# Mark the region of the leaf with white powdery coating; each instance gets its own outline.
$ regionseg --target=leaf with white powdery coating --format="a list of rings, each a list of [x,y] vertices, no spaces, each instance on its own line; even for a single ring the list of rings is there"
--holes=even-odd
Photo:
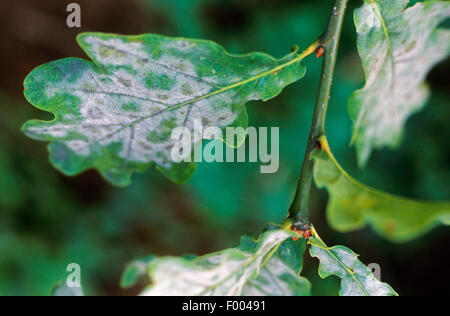
[[[371,270],[367,267],[359,260],[357,255],[351,250],[343,246],[328,247],[318,236],[310,237],[309,243],[311,256],[318,258],[320,262],[319,267],[319,277],[326,278],[332,275],[339,277],[341,279],[340,296],[399,296],[387,283],[383,283],[376,279]]]
[[[364,166],[367,162],[373,149],[388,146],[395,149],[401,142],[405,121],[413,114],[422,109],[428,100],[429,92],[424,82],[429,71],[438,63],[447,57],[450,53],[450,30],[438,27],[440,23],[450,16],[450,3],[443,1],[427,1],[406,9],[409,0],[365,0],[365,4],[354,12],[354,16],[357,32],[357,45],[366,76],[366,83],[364,88],[355,92],[351,97],[349,103],[350,116],[354,122],[354,132],[352,142],[356,147],[360,166]]]
[[[196,164],[187,162],[177,163],[173,162],[171,153],[174,146],[180,140],[171,138],[172,129],[185,126],[194,135],[194,121],[202,122],[204,128],[215,126],[223,129],[230,126],[247,128],[248,122],[245,104],[252,100],[268,100],[278,95],[283,88],[303,77],[306,69],[299,61],[303,58],[296,51],[279,60],[263,53],[253,53],[246,55],[230,55],[219,45],[209,41],[167,37],[149,34],[137,36],[125,36],[97,33],[83,33],[78,38],[78,43],[93,61],[76,58],[67,58],[39,66],[29,74],[24,83],[26,99],[39,109],[53,113],[56,118],[50,122],[33,120],[26,123],[22,129],[28,136],[38,140],[49,141],[50,160],[55,167],[67,175],[76,175],[88,169],[98,169],[105,178],[116,185],[125,186],[131,184],[131,175],[135,172],[143,172],[153,165],[177,184],[186,182],[196,169]]]
[[[321,150],[315,150],[310,157],[315,160],[314,173],[314,178],[318,187],[327,189],[330,196],[327,209],[327,217],[331,226],[341,232],[348,232],[363,228],[368,224],[373,227],[376,232],[388,239],[395,242],[407,242],[424,234],[440,224],[448,225],[450,221],[450,202],[430,202],[413,200],[396,196],[374,189],[359,182],[350,176],[339,164],[332,153],[326,137],[320,138]]]
[[[296,241],[290,238],[280,244],[277,251],[265,264],[261,269],[258,277],[249,281],[243,289],[242,296],[309,296],[311,292],[311,284],[307,279],[299,276],[303,268],[303,253],[305,252],[306,244],[304,239]],[[254,243],[252,237],[247,237],[248,240]],[[244,244],[242,239],[240,248]]]
[[[145,296],[171,295],[180,296],[243,296],[247,295],[258,296],[276,295],[297,296],[305,296],[310,295],[310,283],[305,279],[299,276],[303,263],[302,255],[305,249],[304,239],[294,242],[291,238],[293,234],[277,228],[263,233],[259,240],[255,240],[251,237],[246,236],[242,238],[240,246],[200,257],[164,257],[155,259],[150,262],[148,269],[153,284],[141,294]]]

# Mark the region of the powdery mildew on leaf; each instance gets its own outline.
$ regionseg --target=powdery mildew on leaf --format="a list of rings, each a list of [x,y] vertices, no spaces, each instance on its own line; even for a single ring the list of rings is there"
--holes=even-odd
[[[387,283],[383,283],[376,279],[369,268],[362,263],[354,252],[344,246],[327,247],[319,237],[312,237],[309,242],[311,246],[310,251],[311,256],[318,258],[320,262],[319,269],[319,274],[322,278],[326,278],[332,275],[339,277],[341,279],[340,296],[396,296],[397,294]]]
[[[269,71],[295,58],[297,54],[293,53],[280,60],[261,53],[238,56],[231,55],[214,42],[165,37],[157,35],[128,36],[94,33],[86,33],[78,36],[78,42],[93,62],[76,58],[61,59],[41,66],[32,71],[25,81],[25,96],[35,107],[55,114],[55,120],[50,122],[28,121],[23,128],[26,134],[35,139],[53,142],[50,146],[51,160],[56,167],[68,175],[75,175],[89,168],[96,168],[111,182],[118,185],[128,185],[133,172],[146,170],[152,164],[174,181],[182,183],[188,179],[195,169],[195,163],[175,164],[171,158],[171,151],[177,140],[170,139],[172,130],[177,127],[186,127],[193,132],[195,119],[203,123],[204,128],[215,126],[222,128],[229,126],[248,126],[245,103],[252,100],[267,100],[278,95],[285,86],[300,79],[305,74],[305,68],[299,63],[290,64],[274,74]]]
[[[358,49],[366,75],[366,84],[364,88],[355,92],[352,96],[349,104],[351,117],[355,124],[354,129],[353,141],[356,146],[360,165],[366,164],[373,149],[387,146],[394,147],[398,146],[401,140],[403,127],[409,116],[422,109],[428,98],[429,92],[424,82],[428,73],[434,65],[446,58],[450,53],[450,30],[437,27],[440,23],[450,16],[450,3],[442,1],[428,1],[420,3],[406,9],[409,0],[390,1],[382,0],[366,0],[364,5],[355,11],[354,17],[358,36]]]
[[[244,288],[242,294],[244,296],[309,296],[311,291],[311,284],[307,279],[300,276],[303,266],[303,260],[302,255],[305,250],[305,242],[302,240],[294,242],[292,239],[288,239],[280,245],[280,247],[272,257],[261,269],[258,277],[249,281]]]
[[[331,226],[340,232],[348,232],[364,228],[368,224],[383,237],[395,242],[408,242],[424,234],[440,224],[448,225],[450,216],[450,204],[445,202],[428,202],[409,199],[388,194],[364,185],[351,177],[338,163],[330,150],[327,140],[324,136],[321,140],[322,150],[313,152],[311,158],[315,160],[314,173],[314,178],[318,187],[327,189],[330,196],[327,209],[327,217]]]
[[[190,296],[206,296],[210,295],[221,296],[236,296],[248,294],[263,295],[297,295],[301,293],[309,294],[309,282],[297,275],[293,277],[292,267],[284,263],[284,268],[278,266],[273,270],[274,263],[286,262],[286,258],[280,257],[279,246],[292,235],[285,231],[277,229],[264,232],[258,241],[244,237],[240,246],[200,257],[190,258],[165,257],[152,260],[149,265],[148,270],[153,284],[141,294],[145,296],[161,295]],[[275,283],[271,287],[263,282],[267,281],[267,273],[273,273],[270,277],[277,278],[279,287],[275,288]],[[304,253],[290,253],[298,260]],[[271,262],[274,258],[276,262]]]

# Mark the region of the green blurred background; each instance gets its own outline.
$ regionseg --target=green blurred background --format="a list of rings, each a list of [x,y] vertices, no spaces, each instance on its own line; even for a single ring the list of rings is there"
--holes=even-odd
[[[73,1],[53,0],[10,0],[0,2],[1,40],[0,67],[0,295],[48,295],[55,284],[67,277],[66,266],[73,262],[81,265],[83,286],[89,295],[132,295],[138,293],[142,285],[126,291],[119,288],[120,275],[126,264],[136,258],[150,254],[166,255],[201,254],[236,245],[242,233],[260,233],[267,222],[282,222],[294,193],[307,138],[318,84],[321,62],[310,56],[305,62],[309,70],[305,78],[286,89],[280,97],[266,103],[253,102],[248,105],[251,126],[280,126],[280,170],[274,174],[260,174],[258,163],[200,164],[198,170],[186,186],[175,186],[153,169],[135,177],[132,187],[120,189],[109,186],[94,170],[72,178],[64,177],[49,165],[45,144],[27,139],[20,131],[20,125],[30,118],[52,119],[50,115],[36,110],[23,99],[22,84],[24,78],[33,68],[48,61],[71,56],[86,57],[75,42],[75,36],[81,31],[97,31],[127,34],[153,33],[215,40],[234,54],[261,50],[280,58],[289,52],[292,45],[297,44],[304,48],[316,39],[326,27],[332,0],[301,1],[297,0],[79,0],[82,10],[82,29],[71,29],[66,26],[66,5]],[[351,125],[347,111],[347,101],[351,93],[363,84],[363,73],[356,50],[352,11],[361,2],[352,0],[345,24],[327,126],[331,146],[342,165],[355,177],[375,187],[409,197],[438,200],[450,200],[449,141],[449,60],[430,73],[429,81],[434,92],[427,108],[408,121],[403,145],[398,151],[386,150],[375,152],[366,171],[356,168],[355,151],[350,147]],[[339,234],[329,229],[324,216],[327,199],[326,191],[313,190],[312,203],[314,221],[327,244],[344,244],[360,254],[362,262],[381,264],[382,280],[388,282],[402,295],[427,295],[448,293],[450,231],[440,227],[416,242],[400,245],[387,243],[369,229],[349,234]],[[337,279],[320,280],[316,275],[317,261],[306,258],[305,274],[313,283],[313,295],[336,295],[339,283]]]

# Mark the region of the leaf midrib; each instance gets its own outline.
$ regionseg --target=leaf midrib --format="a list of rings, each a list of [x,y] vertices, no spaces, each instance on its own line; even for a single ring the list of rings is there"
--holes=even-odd
[[[320,245],[313,243],[310,244],[321,249],[328,253],[329,255],[337,261],[339,265],[341,265],[354,280],[364,293],[366,296],[370,296],[370,295],[365,289],[360,282],[356,277],[356,273],[354,272],[338,258],[331,252],[330,247],[324,247]]]
[[[216,283],[208,287],[199,294],[201,296],[213,290],[219,286],[224,282],[232,277],[238,273],[242,271],[255,261],[259,256],[255,254],[251,256],[249,260],[238,269],[235,270],[226,277],[225,278],[220,280]],[[284,240],[281,241],[277,243],[279,244],[271,245],[270,245],[262,249],[263,254],[267,249],[274,248],[265,256],[269,257],[272,257],[278,248]],[[267,261],[266,262],[262,262],[261,267],[262,269],[265,264]]]
[[[152,118],[163,113],[174,110],[180,108],[184,106],[193,104],[197,102],[211,97],[231,90],[235,88],[240,87],[252,82],[270,75],[298,62],[300,62],[306,57],[313,53],[319,45],[318,42],[314,42],[302,53],[288,62],[266,71],[258,75],[251,77],[247,79],[222,88],[202,96],[162,109],[148,115],[135,120],[125,125],[114,132],[107,135],[96,142],[101,141],[107,139],[128,128],[133,128],[137,124],[141,123],[148,119]],[[129,97],[133,98],[133,95],[129,95]]]
[[[283,64],[271,69],[264,72],[260,74],[238,82],[233,84],[214,91],[202,96],[174,105],[168,107],[155,112],[145,117],[141,118],[143,120],[153,117],[162,113],[176,109],[211,97],[228,91],[268,76],[277,72],[285,68],[302,60],[313,52],[315,51],[316,47],[312,48],[312,44],[307,50],[291,60]]]
[[[392,60],[392,64],[394,64],[394,58],[391,40],[389,34],[389,30],[385,21],[382,15],[378,5],[375,1],[376,0],[369,0],[369,2],[372,6],[382,26],[383,32],[387,42],[389,54]]]
[[[391,87],[391,91],[394,89],[396,80],[395,75],[395,61],[392,44],[389,34],[389,30],[385,21],[382,15],[378,5],[374,0],[368,0],[381,24],[383,31],[384,36],[386,40],[388,48],[388,56],[391,60],[392,82]],[[360,127],[362,118],[365,114],[365,107],[360,113],[353,132],[351,144],[355,142],[359,128]]]

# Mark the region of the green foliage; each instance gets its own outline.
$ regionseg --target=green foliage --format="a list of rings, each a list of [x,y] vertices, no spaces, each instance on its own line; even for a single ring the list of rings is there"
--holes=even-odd
[[[36,68],[25,80],[25,95],[29,102],[42,110],[52,112],[56,118],[50,122],[33,120],[26,123],[23,129],[26,134],[35,139],[52,142],[49,147],[52,164],[67,175],[75,175],[89,168],[96,168],[112,183],[121,186],[130,185],[132,172],[143,171],[153,165],[175,182],[185,183],[196,169],[195,163],[173,163],[171,152],[177,140],[170,137],[174,127],[186,127],[193,133],[196,119],[202,123],[204,128],[211,126],[224,128],[230,126],[247,127],[248,122],[245,104],[251,100],[268,100],[279,94],[284,87],[302,78],[306,70],[300,62],[302,56],[294,52],[279,60],[262,53],[255,53],[239,56],[229,54],[220,46],[212,42],[159,36],[158,35],[124,36],[94,33],[86,33],[78,36],[78,42],[93,61],[71,58],[55,61]],[[241,135],[240,143],[245,135]]]
[[[365,0],[365,4],[355,11],[354,18],[358,35],[357,45],[366,75],[366,84],[364,88],[355,92],[351,97],[349,105],[351,118],[354,122],[353,142],[357,148],[359,165],[366,165],[372,150],[383,146],[398,147],[402,139],[404,124],[410,116],[423,108],[429,96],[429,88],[423,83],[432,67],[447,57],[450,53],[450,30],[438,27],[442,21],[450,17],[450,3],[443,1],[428,1],[416,4],[412,7],[405,9],[410,0],[391,1],[377,0]]]
[[[417,201],[391,195],[369,187],[352,178],[339,164],[334,157],[329,147],[327,140],[324,136],[321,140],[322,150],[313,152],[312,157],[315,161],[314,177],[318,187],[327,189],[330,195],[330,200],[328,204],[328,219],[331,226],[341,232],[348,232],[363,228],[367,224],[371,225],[380,235],[392,241],[399,242],[405,242],[410,241],[424,234],[439,224],[449,224],[450,218],[450,204]]]
[[[320,278],[326,278],[333,275],[341,278],[341,285],[339,294],[342,296],[397,296],[397,294],[387,283],[382,283],[374,277],[370,269],[363,264],[352,250],[342,246],[328,247],[317,235],[309,240],[310,250],[311,257],[316,257],[320,260],[319,271]]]
[[[121,191],[112,189],[93,206],[79,205],[65,195],[61,179],[55,180],[41,160],[33,166],[33,190],[22,189],[30,179],[15,171],[7,173],[22,163],[9,154],[10,148],[0,147],[0,171],[6,170],[5,176],[0,175],[0,185],[16,194],[0,194],[0,206],[16,211],[24,209],[19,196],[32,195],[31,204],[40,218],[31,220],[40,230],[43,222],[54,229],[35,243],[23,237],[12,216],[0,221],[0,253],[12,253],[8,258],[0,258],[0,292],[8,294],[7,277],[14,266],[23,278],[14,282],[16,292],[47,293],[48,284],[62,278],[67,258],[76,258],[92,274],[85,277],[97,293],[111,292],[110,284],[99,286],[100,280],[116,281],[110,274],[125,262],[146,253],[182,253],[186,249],[198,253],[229,247],[230,240],[269,221],[280,221],[285,216],[300,160],[302,139],[306,139],[311,112],[320,73],[316,62],[311,77],[304,85],[291,88],[273,103],[249,109],[255,126],[281,125],[281,170],[275,175],[258,175],[255,166],[222,164],[201,165],[191,182],[183,188],[170,185],[156,173],[135,176],[135,185]],[[138,137],[147,147],[167,144],[170,131],[180,124],[179,114],[198,105],[201,118],[217,119],[219,111],[226,109],[229,121],[220,126],[247,125],[246,103],[251,100],[266,100],[279,94],[286,85],[304,76],[305,68],[299,63],[303,56],[293,53],[278,61],[262,53],[234,56],[212,42],[148,35],[134,37],[90,33],[79,37],[79,43],[93,61],[69,58],[38,67],[26,80],[26,97],[38,108],[52,113],[57,117],[53,122],[30,121],[23,128],[30,137],[52,142],[50,149],[52,163],[65,174],[73,175],[95,167],[112,183],[121,186],[130,184],[132,173],[145,171],[153,164],[175,182],[184,183],[196,169],[194,163],[179,167],[167,166],[157,153],[144,161],[130,161],[122,155],[127,147],[126,155],[134,153],[131,144],[138,134],[131,131],[145,120],[145,137]],[[168,257],[149,256],[129,264],[123,274],[121,286],[129,290],[144,277],[153,281],[143,295],[170,294],[310,295],[312,286],[301,276],[305,241],[292,241],[290,233],[276,230],[266,232],[256,241],[251,237],[243,237],[240,246],[204,256]],[[419,202],[395,197],[370,188],[351,178],[340,166],[329,151],[314,152],[316,183],[330,192],[328,214],[331,225],[339,231],[352,231],[369,224],[388,240],[403,242],[421,236],[439,223],[450,224],[448,204]],[[206,5],[222,3],[214,0],[176,1],[145,0],[164,10],[165,17],[178,27],[159,32],[169,33],[175,29],[182,35],[210,38],[225,44],[230,51],[245,52],[257,48],[280,56],[294,39],[315,40],[327,11],[329,7],[291,2],[280,4],[277,10],[255,7],[248,27],[231,36],[200,22]],[[340,295],[397,295],[390,286],[377,281],[351,250],[341,246],[329,248],[316,236],[310,240],[311,254],[321,260],[319,276],[337,275],[342,281]],[[347,152],[347,118],[341,110],[349,93],[358,85],[356,72],[348,73],[347,68],[358,69],[359,63],[348,50],[341,63],[343,71],[337,73],[334,106],[330,110],[327,128],[337,154]],[[159,75],[157,63],[166,56],[177,57],[193,64],[193,76],[203,82],[227,74],[219,86],[197,97],[183,99],[153,113],[148,108],[156,105],[146,99],[162,91],[169,97],[195,93],[184,83],[189,82],[184,67]],[[428,177],[426,187],[432,194],[419,190],[425,197],[446,196],[446,186],[437,187],[435,174],[444,174],[437,168],[432,172],[423,160],[420,165],[402,166],[401,172],[410,175],[411,171]],[[223,72],[203,60],[213,49],[228,65]],[[372,168],[365,173],[372,181],[382,178],[394,186],[395,175],[378,175]],[[319,282],[313,286],[320,294],[338,293],[335,287]],[[160,49],[158,41],[165,44],[188,43],[186,50]],[[200,288],[195,281],[206,280],[209,285],[212,273],[221,280],[211,288]],[[393,5],[392,12],[405,9],[403,2],[377,1],[375,6]],[[235,92],[232,103],[216,109],[217,100]],[[361,151],[386,145],[359,145],[355,128],[355,139],[361,164]],[[90,35],[100,42],[110,41],[114,44],[94,47],[85,41]],[[86,115],[91,96],[96,103],[97,116]],[[65,252],[56,254],[54,250],[43,246],[56,241]],[[245,74],[240,81],[231,80],[231,72],[243,70]],[[111,123],[106,126],[85,126],[91,119]],[[400,189],[413,191],[420,182],[416,179]],[[384,35],[376,28],[370,32],[370,41]],[[83,143],[89,143],[87,156],[79,155]],[[253,8],[251,2],[236,1],[238,7]],[[376,112],[381,101],[367,108],[367,113]],[[361,55],[366,72],[372,60]],[[354,93],[350,107],[352,112],[356,106],[352,102],[364,89]],[[415,11],[429,13],[427,6],[420,5]],[[434,150],[445,157],[445,148],[439,147]],[[253,58],[262,62],[257,65],[246,63]],[[37,258],[42,263],[36,268],[31,262]],[[114,131],[118,123],[115,137],[101,129]],[[28,289],[28,283],[39,284],[38,288]],[[391,11],[380,10],[380,15],[389,16]],[[92,77],[79,82],[84,73]],[[416,110],[408,109],[404,120]],[[80,89],[81,96],[68,89]],[[147,56],[152,63],[142,65]],[[311,208],[318,209],[318,198]],[[346,41],[353,30],[348,27]],[[382,37],[378,49],[386,44]],[[105,142],[102,135],[114,138]],[[437,156],[429,153],[430,162]],[[429,64],[422,77],[432,68]],[[277,240],[276,233],[285,236]]]
[[[272,295],[305,296],[310,294],[310,283],[300,275],[303,265],[302,257],[305,250],[305,242],[290,239],[293,235],[276,227],[272,227],[262,234],[258,240],[254,240],[251,236],[243,236],[238,247],[199,257],[194,256],[149,258],[131,264],[123,275],[122,284],[128,287],[135,283],[146,268],[153,283],[141,294],[145,296],[172,295],[186,295],[191,296],[206,295],[261,296]]]

